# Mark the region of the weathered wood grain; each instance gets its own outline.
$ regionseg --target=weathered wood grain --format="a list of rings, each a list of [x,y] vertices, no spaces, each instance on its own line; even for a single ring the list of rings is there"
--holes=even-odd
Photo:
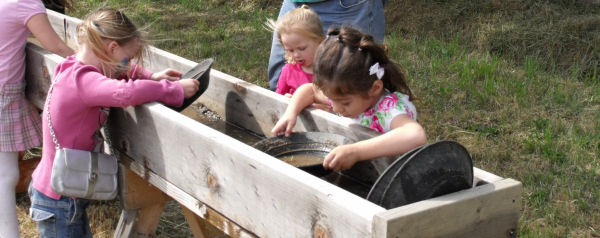
[[[454,193],[392,209],[375,215],[374,221],[374,237],[417,237],[421,238],[436,237],[515,237],[520,211],[520,203],[521,183],[512,179],[505,179]]]

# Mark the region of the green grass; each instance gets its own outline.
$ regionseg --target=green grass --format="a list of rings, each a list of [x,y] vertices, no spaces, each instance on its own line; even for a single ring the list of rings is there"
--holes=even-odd
[[[515,178],[523,183],[522,199],[518,233],[519,237],[600,237],[600,88],[600,3],[594,0],[532,1],[477,1],[389,0],[386,7],[387,31],[385,41],[390,47],[390,56],[408,71],[411,87],[418,98],[419,120],[426,130],[430,142],[445,139],[456,140],[470,150],[475,166],[503,177]],[[80,18],[89,10],[104,6],[123,8],[132,19],[150,32],[151,43],[157,47],[195,61],[208,57],[216,58],[214,68],[263,87],[267,86],[266,70],[272,35],[263,26],[266,18],[276,18],[280,1],[165,1],[86,0],[77,2],[77,11],[71,14]]]
[[[198,62],[205,58],[211,57],[215,59],[214,68],[261,86],[268,86],[268,83],[256,75],[266,75],[267,61],[263,60],[269,56],[272,34],[266,30],[263,26],[267,18],[276,18],[277,6],[266,1],[222,1],[184,0],[174,1],[168,0],[154,1],[150,0],[130,1],[122,1],[113,0],[105,2],[93,1],[79,1],[77,10],[73,15],[83,18],[89,9],[95,9],[106,6],[124,9],[128,16],[141,28],[145,29],[149,34],[149,42],[156,47]]]

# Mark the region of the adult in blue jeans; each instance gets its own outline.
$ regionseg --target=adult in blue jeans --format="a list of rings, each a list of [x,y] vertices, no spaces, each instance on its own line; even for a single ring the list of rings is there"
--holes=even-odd
[[[319,14],[323,25],[323,31],[326,32],[329,27],[350,24],[364,33],[372,35],[375,39],[377,43],[383,43],[385,28],[384,6],[386,0],[284,0],[279,13],[278,19],[291,10],[299,7],[303,4],[307,4],[312,9]],[[271,51],[268,68],[269,86],[271,90],[275,90],[277,85],[281,70],[285,63],[284,54],[284,50],[279,43],[276,37],[276,32],[273,36]]]

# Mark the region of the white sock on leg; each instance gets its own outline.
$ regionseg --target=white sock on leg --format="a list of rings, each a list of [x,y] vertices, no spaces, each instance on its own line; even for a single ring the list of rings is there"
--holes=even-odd
[[[18,156],[18,152],[0,152],[0,226],[0,237],[5,238],[16,238],[20,237],[18,224],[18,220],[16,212],[16,207],[15,188],[18,182],[19,178]]]

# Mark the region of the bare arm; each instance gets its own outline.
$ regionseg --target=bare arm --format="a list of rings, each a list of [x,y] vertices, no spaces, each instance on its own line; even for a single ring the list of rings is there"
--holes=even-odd
[[[426,137],[425,132],[421,125],[412,119],[407,115],[399,115],[392,120],[391,127],[393,129],[379,136],[356,143],[359,149],[359,155],[363,160],[389,156],[399,155],[407,152],[416,147],[426,143]]]
[[[272,130],[271,133],[275,135],[285,134],[285,136],[289,136],[292,131],[292,128],[295,126],[297,117],[303,109],[309,106],[315,102],[315,93],[313,89],[313,85],[310,83],[306,83],[308,84],[304,84],[298,88],[292,97],[290,102],[287,107],[285,112],[282,116],[278,121]]]
[[[343,170],[348,169],[358,161],[368,160],[388,156],[396,156],[407,152],[416,147],[426,143],[426,137],[425,132],[421,125],[412,119],[407,115],[398,115],[392,121],[391,126],[392,130],[379,136],[352,144],[340,146],[336,148],[325,158],[324,165],[325,168],[336,170]]]
[[[33,34],[41,43],[44,48],[50,51],[63,57],[66,57],[74,54],[74,51],[66,45],[53,29],[49,22],[46,14],[36,14],[29,19],[27,23],[27,27]]]

